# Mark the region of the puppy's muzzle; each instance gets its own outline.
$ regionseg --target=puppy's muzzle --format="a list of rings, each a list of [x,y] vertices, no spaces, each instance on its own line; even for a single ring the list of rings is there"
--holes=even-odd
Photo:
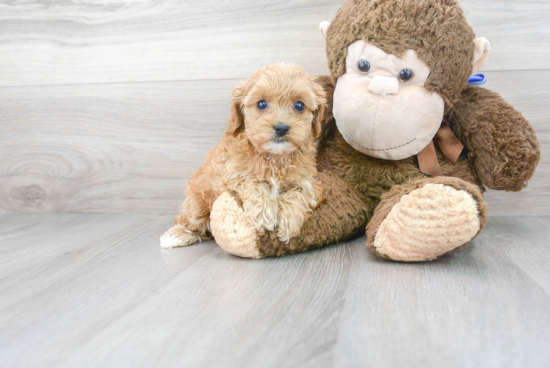
[[[275,136],[278,138],[281,138],[287,135],[290,129],[291,128],[287,125],[282,123],[278,123],[275,127],[274,125]]]

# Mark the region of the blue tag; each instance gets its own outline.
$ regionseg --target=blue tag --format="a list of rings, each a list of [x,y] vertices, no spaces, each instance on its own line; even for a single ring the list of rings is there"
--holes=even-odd
[[[468,84],[474,86],[479,86],[484,84],[487,82],[487,78],[482,74],[475,74],[468,79]]]

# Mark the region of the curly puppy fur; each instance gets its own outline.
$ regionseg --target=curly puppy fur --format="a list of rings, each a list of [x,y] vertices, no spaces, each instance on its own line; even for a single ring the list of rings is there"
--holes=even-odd
[[[161,239],[161,247],[186,246],[202,239],[210,238],[209,219],[214,201],[225,191],[234,191],[241,198],[244,212],[258,231],[275,230],[279,240],[286,243],[300,232],[302,225],[320,201],[321,189],[317,176],[315,157],[315,141],[320,135],[326,101],[324,88],[317,83],[298,66],[285,64],[274,64],[257,71],[245,82],[236,87],[232,94],[231,115],[226,124],[226,131],[220,143],[208,156],[203,166],[189,179],[185,200],[181,208],[181,214],[175,217],[174,224]],[[285,123],[289,128],[288,133],[282,138],[276,136],[274,126]],[[256,104],[263,100],[267,101],[267,108],[261,111]],[[306,106],[303,112],[298,111],[295,105],[299,100]]]

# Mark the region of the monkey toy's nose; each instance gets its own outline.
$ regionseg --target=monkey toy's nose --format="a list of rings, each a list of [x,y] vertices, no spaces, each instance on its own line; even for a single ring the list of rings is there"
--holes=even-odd
[[[288,134],[290,127],[287,125],[282,123],[278,123],[275,127],[274,125],[275,134],[278,138],[283,137]]]
[[[397,78],[393,77],[375,76],[371,81],[368,88],[370,92],[382,96],[386,95],[399,94],[399,82]]]

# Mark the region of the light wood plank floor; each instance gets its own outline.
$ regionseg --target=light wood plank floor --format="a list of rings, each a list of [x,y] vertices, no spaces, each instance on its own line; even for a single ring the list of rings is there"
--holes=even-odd
[[[252,261],[230,256],[212,242],[169,251],[158,247],[158,237],[171,224],[171,216],[104,214],[16,214],[0,216],[0,367],[12,367],[376,367],[548,367],[550,355],[550,217],[492,217],[484,234],[465,250],[429,264],[398,264],[377,258],[364,246],[364,236],[342,244],[293,256]]]

